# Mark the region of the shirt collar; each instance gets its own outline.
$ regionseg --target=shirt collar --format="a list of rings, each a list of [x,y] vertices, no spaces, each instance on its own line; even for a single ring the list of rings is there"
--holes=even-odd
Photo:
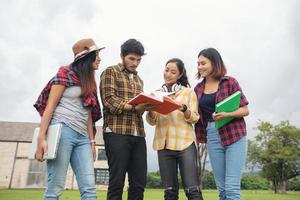
[[[228,80],[230,78],[227,76],[222,76],[220,79],[220,83],[224,81],[224,80]],[[204,86],[205,85],[206,79],[203,79],[200,83],[201,86]]]
[[[221,83],[223,80],[228,80],[230,78],[227,76],[222,76],[220,80]]]

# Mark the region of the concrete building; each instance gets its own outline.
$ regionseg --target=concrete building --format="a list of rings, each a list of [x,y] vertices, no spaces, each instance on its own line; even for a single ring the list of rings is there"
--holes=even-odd
[[[16,122],[6,122],[2,121],[0,124],[0,188],[45,188],[46,172],[46,162],[41,163],[35,160],[29,160],[27,156],[29,151],[34,130],[34,129],[40,125],[38,123]],[[105,151],[101,128],[97,126],[96,144],[97,154],[97,158],[94,164],[97,189],[107,189],[109,178],[107,159]],[[69,165],[65,188],[70,189],[77,189],[76,179],[70,166]],[[128,185],[126,179],[125,188]]]

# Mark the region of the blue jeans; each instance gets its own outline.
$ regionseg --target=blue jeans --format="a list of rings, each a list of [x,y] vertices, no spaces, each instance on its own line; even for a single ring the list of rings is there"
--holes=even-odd
[[[58,148],[57,153],[57,157],[52,160],[47,160],[47,173],[48,177],[46,190],[44,194],[44,200],[57,200],[64,190],[67,170],[70,162],[76,177],[82,200],[97,200],[96,193],[95,182],[93,161],[92,152],[90,141],[88,137],[84,135],[80,134],[67,126],[68,125],[63,124],[62,131]]]
[[[207,138],[208,152],[214,176],[215,181],[219,192],[219,200],[241,200],[241,193],[240,189],[241,179],[242,172],[246,158],[247,150],[247,141],[245,137],[234,143],[227,146],[222,146],[220,138],[218,131],[215,127],[215,122],[209,122],[207,128]]]

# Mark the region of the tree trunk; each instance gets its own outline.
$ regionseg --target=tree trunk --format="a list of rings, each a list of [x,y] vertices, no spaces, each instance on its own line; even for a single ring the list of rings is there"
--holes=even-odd
[[[199,175],[200,187],[202,190],[203,186],[203,178],[205,170],[205,166],[207,157],[207,144],[198,144],[198,158],[199,158],[198,163]]]
[[[276,179],[273,179],[272,181],[273,185],[274,193],[277,194],[278,194],[278,185]]]
[[[280,193],[285,194],[287,193],[287,189],[286,191],[287,187],[287,180],[282,180],[284,181],[280,181],[279,184],[279,189]]]

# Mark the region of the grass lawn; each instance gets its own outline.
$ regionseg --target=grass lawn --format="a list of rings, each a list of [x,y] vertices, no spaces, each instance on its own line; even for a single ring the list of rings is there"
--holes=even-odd
[[[242,196],[243,200],[300,200],[300,192],[288,192],[288,194],[284,195],[275,194],[271,191],[243,191]],[[4,189],[0,191],[0,200],[41,200],[42,198],[43,190],[10,190]],[[163,190],[157,189],[146,189],[145,196],[144,200],[163,200]],[[79,193],[76,189],[73,191],[65,191],[60,199],[63,200],[80,200]],[[203,190],[204,200],[218,200],[217,195],[218,195],[216,190]],[[98,191],[98,200],[102,200],[106,199],[106,191]],[[182,200],[186,199],[183,191],[181,189],[180,194],[180,199]],[[123,196],[123,199],[126,199],[127,193],[126,191]]]

